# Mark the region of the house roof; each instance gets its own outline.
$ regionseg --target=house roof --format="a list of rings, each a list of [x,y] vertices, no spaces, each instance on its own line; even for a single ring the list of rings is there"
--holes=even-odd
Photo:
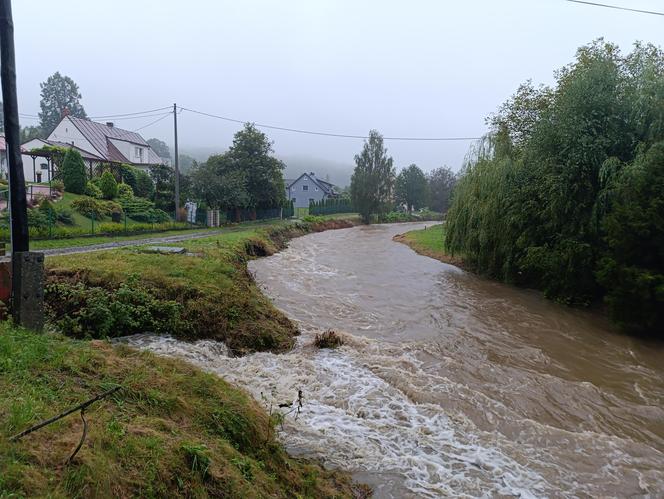
[[[112,144],[111,139],[128,142],[148,148],[147,164],[163,164],[164,160],[157,155],[150,147],[143,137],[137,133],[89,120],[71,116],[66,116],[79,131],[92,145],[102,158],[110,161],[128,163],[134,163],[127,158]]]
[[[294,184],[305,176],[311,180],[315,184],[326,194],[332,195],[335,194],[334,188],[333,184],[319,179],[312,173],[304,173],[296,179],[291,181],[285,181],[286,187],[289,188]]]
[[[100,155],[92,153],[69,143],[58,141],[42,139],[37,138],[25,143],[28,144],[34,141],[38,141],[45,146],[56,146],[65,148],[69,148],[77,150],[81,155],[83,159],[88,160],[101,161],[105,160]],[[21,145],[22,153],[29,155],[31,151],[37,149],[41,149],[41,147],[34,147],[28,148]]]
[[[4,133],[0,133],[0,151],[5,151],[7,150],[7,146],[5,137]],[[21,152],[25,152],[25,150],[22,145],[21,148]]]

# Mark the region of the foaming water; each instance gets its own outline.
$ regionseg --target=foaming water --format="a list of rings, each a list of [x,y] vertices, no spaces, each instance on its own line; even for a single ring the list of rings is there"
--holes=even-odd
[[[286,251],[250,263],[258,283],[279,308],[300,324],[302,333],[294,350],[281,356],[263,353],[232,359],[223,345],[208,341],[186,343],[170,338],[150,336],[131,337],[125,341],[161,354],[182,357],[241,386],[267,405],[294,401],[300,388],[304,394],[304,407],[299,417],[287,416],[281,437],[290,451],[323,460],[326,464],[355,472],[357,477],[374,485],[378,497],[503,496],[537,497],[580,496],[664,496],[664,361],[661,348],[615,334],[601,318],[557,306],[532,293],[479,279],[454,267],[415,254],[408,248],[390,240],[394,234],[421,227],[400,224],[354,228],[311,235],[294,240]],[[344,332],[346,345],[332,352],[312,347],[314,333],[329,328]]]

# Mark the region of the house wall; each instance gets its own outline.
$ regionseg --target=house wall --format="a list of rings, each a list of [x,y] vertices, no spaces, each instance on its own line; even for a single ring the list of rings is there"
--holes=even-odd
[[[319,201],[326,197],[324,193],[308,175],[304,175],[294,182],[287,190],[287,198],[294,201],[295,208],[309,208],[310,200]],[[303,186],[308,186],[306,191]]]
[[[47,159],[42,157],[36,157],[34,161],[34,169],[33,166],[33,158],[28,154],[21,154],[23,166],[24,178],[25,182],[36,182],[38,178],[37,173],[41,173],[41,181],[45,182],[49,180],[49,174],[48,169],[41,169],[42,162],[48,164]],[[48,144],[40,139],[33,139],[21,145],[24,149],[29,150],[40,148]]]
[[[104,153],[101,151],[97,151],[93,146],[83,135],[68,117],[61,121],[47,138],[47,140],[50,140],[72,144],[81,149],[97,155]]]
[[[129,158],[130,162],[135,164],[148,163],[148,147],[143,146],[133,143],[121,140],[109,138],[109,140],[125,157]],[[142,150],[142,157],[136,153],[136,148]]]

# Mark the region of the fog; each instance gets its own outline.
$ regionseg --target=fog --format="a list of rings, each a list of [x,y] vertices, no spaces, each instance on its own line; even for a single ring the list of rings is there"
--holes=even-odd
[[[572,61],[577,48],[601,36],[628,51],[635,40],[662,44],[664,18],[555,0],[468,0],[461,2],[423,1],[257,1],[156,1],[25,0],[13,1],[20,113],[38,115],[40,83],[57,70],[75,80],[79,86],[89,117],[149,110],[174,104],[239,120],[299,129],[364,136],[374,127],[386,136],[429,137],[477,137],[486,132],[485,120],[524,80],[552,84],[554,70]],[[294,165],[286,174],[294,175],[304,164],[344,185],[362,141],[267,130],[278,156]],[[226,149],[241,125],[183,111],[178,117],[181,149],[199,156]],[[468,149],[469,141],[422,142],[390,141],[386,144],[398,169],[415,162],[426,171],[445,164],[458,171]],[[172,119],[166,118],[139,131],[146,138],[155,137],[172,144]],[[661,0],[610,1],[615,4],[644,9],[663,10]],[[116,125],[133,131],[160,118],[115,119]],[[37,118],[22,118],[22,125],[36,125]]]

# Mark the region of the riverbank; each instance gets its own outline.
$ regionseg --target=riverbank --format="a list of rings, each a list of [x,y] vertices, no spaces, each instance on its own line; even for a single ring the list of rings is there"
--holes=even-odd
[[[444,224],[438,224],[433,226],[418,230],[411,231],[394,236],[393,240],[407,245],[417,253],[466,270],[467,268],[462,259],[453,255],[448,254],[445,249],[445,228]]]
[[[315,463],[290,458],[275,437],[278,418],[241,390],[182,361],[170,360],[103,341],[81,341],[58,334],[39,335],[19,330],[6,323],[0,325],[0,463],[0,495],[109,496],[133,496],[326,497],[367,497],[367,487],[353,485],[347,473],[327,471]],[[147,331],[172,334],[184,339],[210,338],[224,342],[233,356],[258,351],[282,352],[291,348],[298,329],[261,294],[245,266],[250,259],[275,253],[291,239],[306,233],[353,226],[354,221],[330,219],[311,223],[283,222],[237,227],[212,236],[177,243],[187,249],[185,254],[149,253],[138,247],[48,258],[46,303],[50,326],[76,338],[101,339]],[[72,465],[62,465],[80,437],[80,423],[75,415],[33,433],[16,443],[9,443],[8,436],[116,385],[124,387],[113,398],[94,405],[87,414],[90,428],[84,445]]]
[[[323,470],[322,466],[289,457],[275,437],[275,420],[247,394],[217,376],[205,373],[187,363],[100,341],[76,341],[58,334],[37,334],[20,330],[4,322],[0,329],[0,497],[284,497],[363,497],[367,490],[352,484],[347,474]],[[64,464],[81,438],[82,424],[77,413],[27,435],[14,444],[7,437],[119,384],[122,390],[86,409],[87,435],[80,451],[70,464]]]

